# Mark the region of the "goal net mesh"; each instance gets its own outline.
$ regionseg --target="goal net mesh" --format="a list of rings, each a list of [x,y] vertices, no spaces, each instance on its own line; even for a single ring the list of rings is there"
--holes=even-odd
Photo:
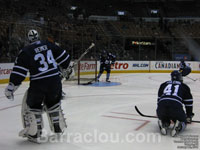
[[[96,81],[97,75],[97,60],[93,59],[84,59],[80,61],[77,63],[78,64],[74,66],[73,71],[71,77],[67,80],[66,81],[66,82],[75,84],[84,85],[91,84],[91,83]]]

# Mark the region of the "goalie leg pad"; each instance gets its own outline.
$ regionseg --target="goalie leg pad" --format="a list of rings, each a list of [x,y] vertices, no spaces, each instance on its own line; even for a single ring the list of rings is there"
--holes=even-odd
[[[41,135],[42,130],[43,126],[42,111],[43,110],[35,109],[30,109],[28,105],[27,104],[27,98],[28,90],[27,90],[24,95],[22,103],[21,111],[22,123],[24,128],[21,132],[20,130],[19,136],[26,137],[30,136]]]
[[[28,115],[30,110],[30,109],[27,104],[27,100],[28,90],[27,90],[24,95],[22,103],[21,112],[21,116],[23,127],[25,128],[29,126],[28,116],[30,115]]]
[[[61,108],[61,104],[59,103],[56,104],[50,108],[48,109],[47,110],[47,115],[48,117],[51,130],[56,133],[60,133],[64,132],[64,130],[67,126],[65,120],[63,112]]]
[[[37,118],[41,118],[41,123],[43,127],[42,112],[44,110],[36,109],[30,109],[30,108],[27,104],[27,100],[28,90],[27,90],[24,95],[22,103],[21,111],[22,123],[24,128],[30,127],[30,116],[34,117],[35,116]]]
[[[35,138],[40,137],[42,133],[43,125],[44,127],[43,123],[42,114],[42,110],[36,109],[31,109],[27,107],[27,112],[25,112],[23,116],[25,117],[23,118],[24,124],[24,130],[22,130],[19,134],[19,136],[27,137],[31,136]]]

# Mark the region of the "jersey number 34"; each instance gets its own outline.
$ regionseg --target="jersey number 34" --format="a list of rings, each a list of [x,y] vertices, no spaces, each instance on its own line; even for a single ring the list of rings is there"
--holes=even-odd
[[[47,70],[49,69],[49,65],[52,64],[53,64],[54,68],[58,67],[57,66],[57,65],[54,58],[51,50],[48,50],[46,54],[45,52],[46,56],[44,54],[40,53],[36,54],[34,58],[35,61],[41,60],[39,62],[41,66],[37,69],[42,72]]]

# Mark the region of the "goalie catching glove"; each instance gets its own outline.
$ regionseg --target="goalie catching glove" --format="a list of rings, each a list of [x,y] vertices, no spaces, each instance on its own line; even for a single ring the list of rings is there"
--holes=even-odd
[[[17,89],[19,86],[15,86],[14,84],[10,82],[6,88],[4,94],[5,92],[5,96],[9,99],[14,100],[14,94],[13,94]]]

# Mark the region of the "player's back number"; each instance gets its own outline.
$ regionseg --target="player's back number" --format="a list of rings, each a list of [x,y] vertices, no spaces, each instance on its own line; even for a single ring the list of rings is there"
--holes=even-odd
[[[172,95],[177,96],[177,95],[179,88],[180,85],[176,85],[168,84],[165,88],[163,92],[165,95]]]
[[[39,61],[40,65],[38,69],[41,73],[42,72],[45,71],[49,69],[49,65],[52,64],[53,64],[54,68],[58,67],[57,66],[57,65],[54,58],[51,50],[47,50],[47,53],[39,53],[35,55],[34,59],[35,61]]]

